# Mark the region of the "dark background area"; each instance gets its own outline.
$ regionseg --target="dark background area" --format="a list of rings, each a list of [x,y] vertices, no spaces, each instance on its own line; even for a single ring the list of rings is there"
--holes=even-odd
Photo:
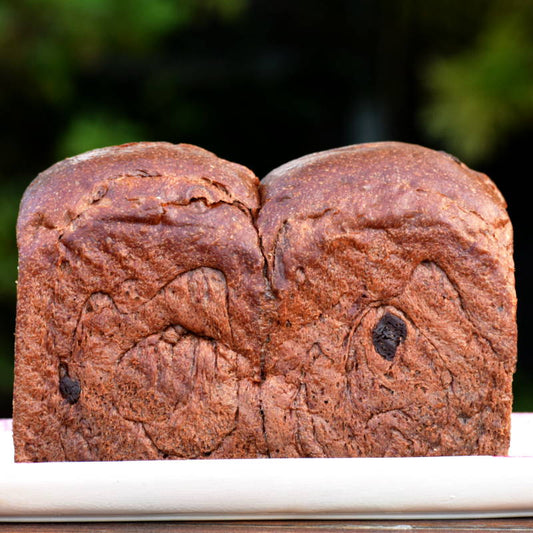
[[[453,153],[474,169],[488,173],[506,197],[514,227],[519,329],[519,360],[515,383],[515,411],[533,411],[533,340],[527,328],[533,320],[533,296],[530,197],[526,189],[530,176],[533,123],[533,2],[526,0],[485,0],[430,2],[423,0],[150,0],[0,0],[0,261],[0,417],[11,416],[16,288],[16,260],[15,223],[21,194],[36,174],[60,159],[97,147],[139,140],[160,140],[197,144],[227,159],[246,165],[260,177],[278,165],[307,153],[359,142],[394,140],[416,143]]]

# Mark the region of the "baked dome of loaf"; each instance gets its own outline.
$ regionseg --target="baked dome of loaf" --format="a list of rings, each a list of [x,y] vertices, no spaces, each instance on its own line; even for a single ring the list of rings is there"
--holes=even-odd
[[[279,303],[277,321],[271,333],[262,394],[269,445],[283,455],[378,456],[481,454],[503,454],[507,452],[512,401],[511,380],[516,358],[516,302],[512,250],[512,230],[502,195],[486,176],[473,171],[451,156],[421,147],[399,143],[377,143],[347,147],[308,155],[272,171],[261,184],[262,206],[257,220],[273,292]]]
[[[274,170],[260,183],[251,171],[194,146],[163,143],[138,143],[93,151],[54,165],[31,184],[22,201],[17,230],[19,259],[14,406],[15,453],[18,461],[260,457],[269,456],[299,457],[506,454],[512,401],[511,382],[516,360],[516,303],[512,255],[512,231],[504,201],[492,181],[445,154],[403,143],[379,143],[347,147],[306,156]]]
[[[19,262],[14,420],[14,435],[17,460],[80,460],[259,455],[266,454],[259,406],[260,340],[257,334],[266,284],[263,274],[264,262],[251,216],[258,207],[257,178],[246,168],[224,161],[197,147],[164,143],[142,143],[97,150],[59,163],[40,175],[23,196],[18,226]]]

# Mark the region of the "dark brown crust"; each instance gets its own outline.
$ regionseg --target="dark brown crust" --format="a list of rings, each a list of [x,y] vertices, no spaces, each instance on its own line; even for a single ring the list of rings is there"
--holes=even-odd
[[[516,302],[512,253],[512,230],[503,199],[492,182],[446,154],[411,145],[386,143],[352,146],[307,156],[272,171],[260,184],[250,171],[196,147],[163,143],[141,143],[100,150],[59,163],[35,179],[23,198],[18,226],[19,264],[14,417],[16,461],[143,459],[170,457],[353,456],[504,454],[508,448],[512,381],[516,357]]]

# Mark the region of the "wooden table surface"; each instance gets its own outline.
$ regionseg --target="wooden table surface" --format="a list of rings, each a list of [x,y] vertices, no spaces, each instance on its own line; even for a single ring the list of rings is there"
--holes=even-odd
[[[137,533],[181,533],[185,532],[198,533],[217,533],[231,531],[237,533],[275,533],[318,533],[385,532],[412,531],[416,533],[425,532],[443,533],[490,531],[516,532],[533,531],[533,518],[516,518],[510,519],[446,520],[362,521],[257,521],[185,522],[159,522],[43,523],[0,523],[0,532],[21,533],[124,533],[128,532]]]

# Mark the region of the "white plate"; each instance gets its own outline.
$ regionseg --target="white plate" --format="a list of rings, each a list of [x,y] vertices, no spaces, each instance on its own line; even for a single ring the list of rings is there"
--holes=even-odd
[[[510,457],[456,457],[408,458],[202,460],[125,462],[14,464],[10,421],[0,421],[0,521],[190,520],[249,519],[314,519],[459,518],[533,516],[533,413],[513,414]]]

